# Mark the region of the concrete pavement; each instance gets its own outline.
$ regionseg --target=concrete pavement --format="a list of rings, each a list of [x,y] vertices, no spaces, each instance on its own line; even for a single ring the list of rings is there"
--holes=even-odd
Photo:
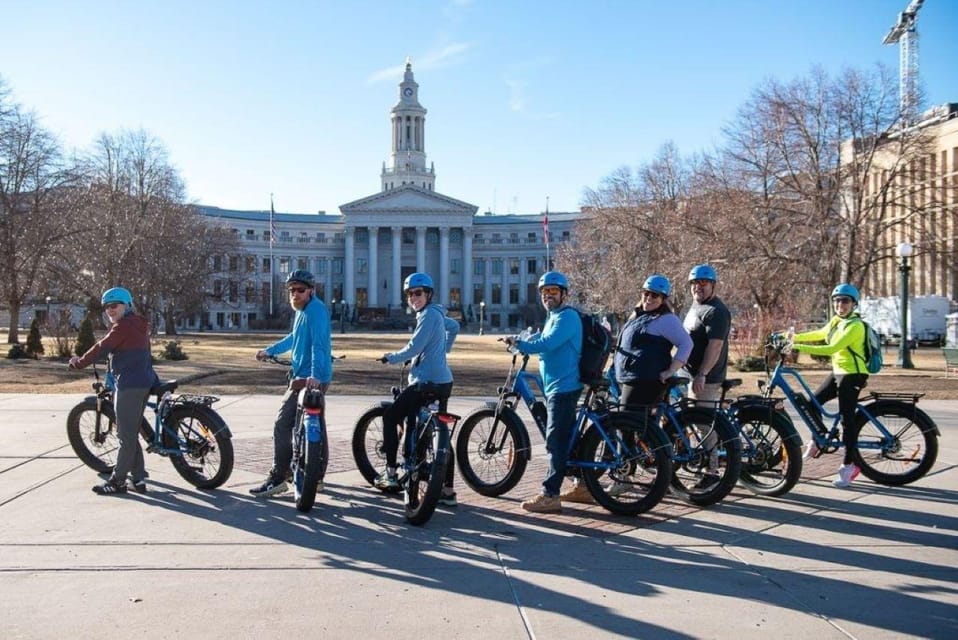
[[[278,395],[230,396],[216,405],[234,432],[237,460],[233,475],[221,491],[199,492],[181,480],[167,460],[149,455],[150,491],[145,496],[99,497],[89,490],[99,478],[76,459],[66,440],[63,424],[78,395],[0,395],[0,626],[3,638],[130,637],[240,638],[290,636],[341,638],[415,637],[474,638],[798,638],[958,638],[958,402],[921,402],[943,430],[939,460],[930,475],[910,487],[883,487],[861,479],[846,491],[831,487],[839,457],[829,455],[808,465],[802,481],[787,497],[760,498],[738,488],[724,503],[701,511],[670,498],[639,519],[613,516],[598,507],[568,505],[562,515],[534,516],[520,511],[518,501],[536,491],[545,464],[538,450],[520,487],[501,499],[482,498],[459,483],[460,507],[440,509],[423,529],[405,524],[400,501],[366,487],[352,465],[348,441],[354,419],[377,398],[329,396],[328,409],[333,456],[326,489],[309,515],[297,513],[290,498],[253,500],[246,491],[269,469],[271,426]],[[463,414],[481,400],[456,398],[449,408]]]

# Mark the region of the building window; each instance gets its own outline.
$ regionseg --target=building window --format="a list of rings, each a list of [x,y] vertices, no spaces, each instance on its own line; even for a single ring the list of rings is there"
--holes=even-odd
[[[462,240],[462,230],[457,228],[450,231],[450,243],[457,245],[461,244]]]
[[[245,269],[246,273],[254,273],[256,269],[256,263],[255,256],[247,255],[245,258]]]
[[[494,259],[492,262],[492,275],[501,275],[503,267],[503,259]]]
[[[426,235],[427,244],[434,246],[438,244],[439,236],[438,231],[434,229],[428,229]]]
[[[537,260],[535,258],[527,259],[527,274],[538,274]]]
[[[461,308],[462,304],[461,295],[461,290],[458,288],[452,287],[454,288],[450,288],[449,293],[450,305],[455,308],[456,307]]]
[[[289,243],[290,241],[290,235],[288,231],[283,231],[281,232],[280,233],[280,237],[279,241],[283,243]]]
[[[342,274],[343,270],[343,258],[334,258],[332,263],[333,267],[333,273],[339,275],[337,274]]]
[[[302,231],[304,232],[300,232],[299,240],[298,240],[300,244],[305,244],[309,242],[308,232]]]
[[[491,303],[494,305],[502,305],[502,289],[501,285],[497,284],[493,284],[491,294]]]
[[[315,270],[316,274],[322,275],[326,273],[327,269],[327,263],[326,259],[317,259],[315,263]]]
[[[520,262],[518,258],[513,258],[509,260],[509,271],[510,275],[519,275]]]
[[[415,229],[411,228],[402,228],[402,243],[406,245],[411,245],[415,244],[416,234]]]
[[[457,258],[452,258],[450,261],[450,273],[455,274],[459,274],[461,271],[461,260]]]
[[[291,262],[288,257],[279,258],[279,274],[288,274],[291,270]]]
[[[537,241],[537,234],[534,232],[529,232],[527,235],[527,243],[531,244],[535,244]]]
[[[247,229],[246,232],[246,240],[249,241],[254,241],[256,236],[255,235],[255,231],[251,229]]]
[[[355,239],[357,244],[368,244],[369,238],[368,229],[364,228],[360,228],[355,230]]]
[[[220,272],[222,269],[222,260],[221,256],[213,256],[212,261],[212,270],[215,272]]]
[[[270,273],[270,258],[266,257],[262,258],[262,273]]]
[[[478,305],[484,298],[484,290],[482,285],[475,285],[473,293],[473,304]],[[476,313],[478,313],[478,309],[476,309]]]
[[[485,261],[482,259],[475,259],[473,266],[473,274],[479,276],[484,275],[485,271]]]
[[[245,289],[244,296],[245,302],[250,303],[256,302],[255,295],[255,286],[251,283],[247,283]]]
[[[519,288],[517,284],[511,284],[509,288],[509,302],[511,305],[515,305],[519,304]]]
[[[363,274],[367,273],[368,261],[364,258],[356,258],[356,273]]]
[[[308,270],[308,259],[304,257],[297,258],[297,269]]]

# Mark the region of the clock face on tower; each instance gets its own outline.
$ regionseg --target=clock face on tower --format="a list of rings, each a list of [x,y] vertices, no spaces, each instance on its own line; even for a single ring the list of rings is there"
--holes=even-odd
[[[407,97],[408,97],[412,96],[413,92],[412,88],[408,87],[405,87],[403,91],[403,95]]]

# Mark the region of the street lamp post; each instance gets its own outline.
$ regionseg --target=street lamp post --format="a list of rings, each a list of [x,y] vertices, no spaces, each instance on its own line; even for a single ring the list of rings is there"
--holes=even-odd
[[[52,297],[48,295],[45,297],[46,307],[46,321],[45,323],[48,328],[51,326],[51,309],[50,304],[51,306]]]
[[[479,320],[479,334],[480,336],[484,334],[483,324],[484,316],[485,302],[481,301],[479,304],[480,309]]]
[[[899,270],[900,274],[901,298],[901,324],[898,360],[897,365],[903,369],[914,369],[910,354],[910,349],[908,331],[908,312],[909,296],[908,281],[911,268],[908,262],[913,253],[913,246],[906,241],[898,245],[896,252],[900,259]]]
[[[345,319],[347,304],[345,299],[341,301],[340,314],[340,330],[341,334],[345,334]]]

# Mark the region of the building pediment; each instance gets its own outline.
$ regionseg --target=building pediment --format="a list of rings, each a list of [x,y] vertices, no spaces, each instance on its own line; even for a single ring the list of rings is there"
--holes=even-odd
[[[404,223],[407,219],[419,219],[419,224],[442,220],[448,223],[454,222],[460,225],[471,224],[472,218],[478,210],[476,206],[441,194],[414,186],[407,185],[402,187],[377,193],[340,206],[340,210],[346,220],[347,225],[362,224],[375,221],[384,224]]]

